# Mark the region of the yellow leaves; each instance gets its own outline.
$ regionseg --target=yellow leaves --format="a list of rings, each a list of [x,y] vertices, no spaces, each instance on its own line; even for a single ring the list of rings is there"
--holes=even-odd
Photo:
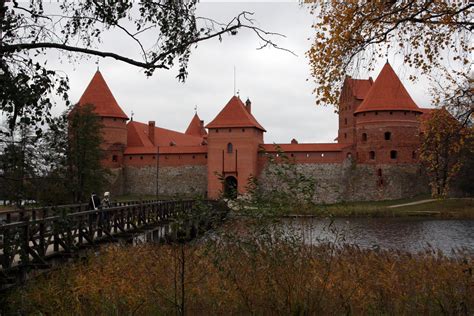
[[[336,106],[343,77],[351,70],[347,66],[356,65],[360,68],[369,68],[378,56],[385,56],[387,52],[386,43],[391,47],[391,52],[401,55],[409,66],[421,70],[424,74],[428,74],[440,67],[440,63],[448,50],[450,56],[454,56],[455,60],[467,64],[466,56],[473,49],[470,43],[470,38],[463,35],[463,28],[458,25],[459,21],[467,20],[467,16],[459,14],[461,8],[466,5],[464,1],[451,3],[448,7],[444,1],[427,2],[423,1],[413,1],[408,3],[403,1],[392,2],[376,1],[359,2],[353,1],[321,1],[314,3],[317,9],[312,12],[319,15],[319,21],[313,25],[316,33],[315,40],[308,56],[312,74],[318,87],[315,91],[317,104],[329,103]]]

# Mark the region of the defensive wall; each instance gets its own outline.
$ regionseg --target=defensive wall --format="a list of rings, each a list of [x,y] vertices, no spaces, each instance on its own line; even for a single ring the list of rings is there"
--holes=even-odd
[[[428,193],[429,189],[426,177],[418,163],[395,164],[356,164],[354,157],[347,157],[346,151],[294,152],[284,152],[275,150],[271,152],[260,152],[258,161],[259,171],[258,180],[263,190],[269,191],[280,185],[282,180],[270,172],[280,164],[282,155],[286,155],[289,161],[294,164],[297,172],[314,181],[313,201],[317,203],[329,203],[359,201],[370,201],[406,198]],[[126,155],[123,160],[127,162],[123,168],[110,169],[113,175],[111,189],[116,194],[151,195],[156,194],[156,185],[160,195],[171,196],[207,196],[208,178],[207,155],[202,153],[186,154],[168,154],[160,153],[158,165],[156,161],[156,155],[148,154]],[[269,156],[273,158],[273,162],[269,162]]]

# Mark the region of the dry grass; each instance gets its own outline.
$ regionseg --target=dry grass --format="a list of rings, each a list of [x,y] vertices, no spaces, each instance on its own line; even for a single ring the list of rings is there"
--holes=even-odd
[[[91,315],[130,314],[145,315],[168,314],[267,314],[296,315],[319,314],[435,314],[472,315],[474,308],[473,257],[448,258],[438,253],[427,252],[415,255],[384,251],[361,250],[355,247],[336,248],[330,245],[310,246],[270,238],[257,240],[242,238],[238,240],[228,239],[191,245],[174,245],[162,246],[154,245],[110,247],[99,256],[92,255],[85,261],[68,265],[57,270],[14,293],[8,300],[11,313],[63,315]]]
[[[429,216],[445,218],[474,218],[474,198],[438,200],[421,204],[405,206],[394,208],[389,208],[387,206],[414,202],[425,198],[414,198],[416,199],[389,201],[341,203],[317,207],[312,211],[305,213],[309,215],[312,214],[330,215],[336,217],[388,217],[411,216]]]

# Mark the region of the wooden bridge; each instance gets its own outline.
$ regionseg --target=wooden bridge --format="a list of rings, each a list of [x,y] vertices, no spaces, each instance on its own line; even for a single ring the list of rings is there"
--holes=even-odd
[[[129,240],[134,236],[148,230],[155,229],[160,240],[171,240],[181,234],[183,240],[192,238],[201,232],[210,228],[217,221],[224,217],[227,209],[225,205],[214,201],[181,200],[179,201],[140,201],[121,203],[114,203],[111,207],[98,210],[87,210],[87,205],[79,204],[6,212],[0,213],[0,290],[25,279],[29,272],[39,269],[47,269],[58,259],[70,258],[75,256],[80,250],[106,242],[114,242],[123,239]]]

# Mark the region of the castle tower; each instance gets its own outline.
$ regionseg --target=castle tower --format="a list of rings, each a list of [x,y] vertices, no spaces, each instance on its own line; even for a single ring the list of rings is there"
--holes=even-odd
[[[207,132],[205,128],[204,127],[204,121],[200,119],[197,113],[193,116],[193,117],[185,132],[185,134],[198,137],[207,137]]]
[[[387,62],[360,105],[354,113],[356,138],[357,162],[362,163],[389,164],[394,163],[413,163],[417,161],[417,156],[416,152],[419,146],[419,117],[422,113],[421,109],[414,102],[388,62]]]
[[[353,144],[356,142],[356,127],[354,113],[366,96],[372,85],[373,81],[371,77],[368,79],[353,79],[350,77],[346,77],[342,88],[339,103],[339,107],[338,111],[339,115],[338,143]]]
[[[238,96],[233,96],[222,110],[206,127],[210,131],[207,138],[208,144],[208,197],[213,199],[218,198],[220,194],[245,193],[248,184],[248,180],[253,176],[257,176],[257,162],[259,145],[263,144],[263,134],[265,130],[257,121],[251,113],[251,101],[247,100],[245,106]]]
[[[105,167],[112,168],[116,168],[122,166],[123,160],[123,153],[127,143],[127,130],[126,123],[128,118],[118,104],[103,77],[99,70],[97,71],[90,82],[76,106],[82,106],[87,104],[91,104],[95,106],[94,112],[101,118],[103,139],[103,143],[102,148],[105,153],[102,163]]]

